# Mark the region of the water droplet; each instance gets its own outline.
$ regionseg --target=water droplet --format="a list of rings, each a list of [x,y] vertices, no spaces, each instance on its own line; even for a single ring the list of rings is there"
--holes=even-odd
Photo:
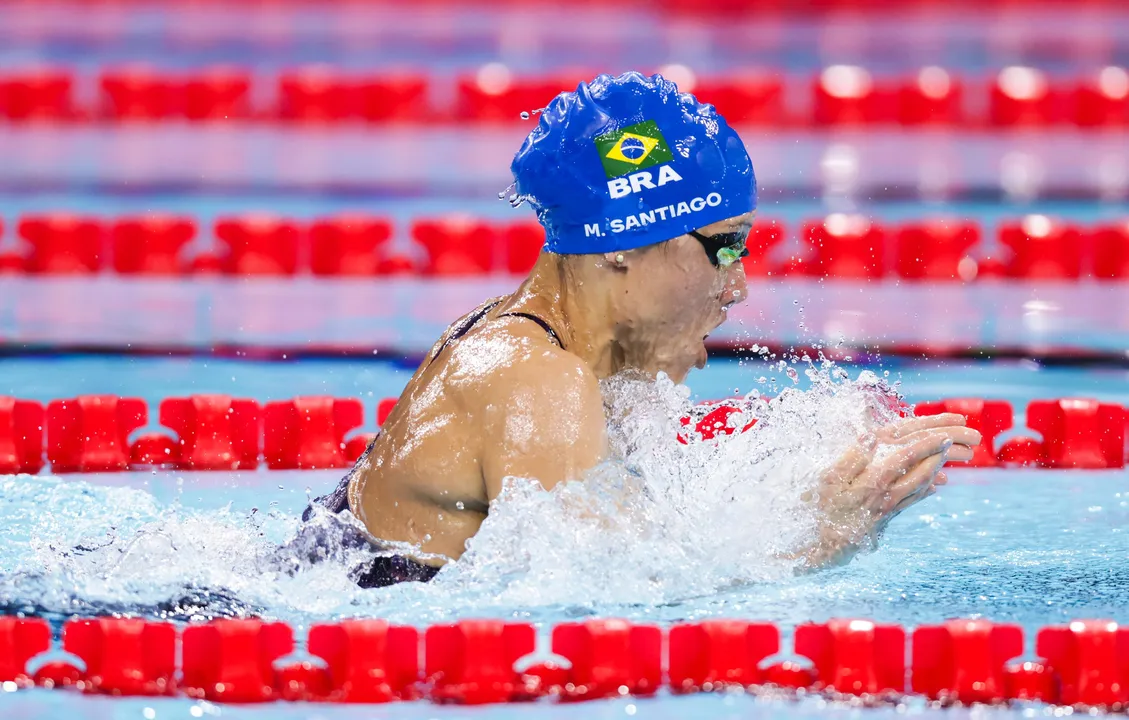
[[[465,509],[465,505],[463,501],[457,501],[455,505],[456,509],[460,510],[460,511]]]
[[[522,120],[526,120],[530,119],[531,115],[532,114],[528,111],[523,111],[519,114]]]

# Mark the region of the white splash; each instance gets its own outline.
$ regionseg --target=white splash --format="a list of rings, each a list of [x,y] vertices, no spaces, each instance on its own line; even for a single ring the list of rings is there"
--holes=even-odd
[[[741,413],[730,417],[729,425],[739,428],[755,417],[757,424],[747,432],[682,445],[675,439],[684,429],[679,420],[690,411],[689,391],[662,376],[655,383],[619,377],[604,384],[614,458],[594,470],[583,482],[566,483],[547,493],[533,480],[512,478],[461,561],[438,576],[436,584],[495,596],[499,604],[514,606],[668,603],[744,584],[792,576],[795,562],[783,559],[814,536],[817,514],[810,494],[822,472],[865,433],[894,419],[893,394],[873,373],[865,373],[855,382],[843,382],[844,373],[829,366],[806,368],[814,387],[805,392],[789,388],[770,401],[753,393],[740,400]]]

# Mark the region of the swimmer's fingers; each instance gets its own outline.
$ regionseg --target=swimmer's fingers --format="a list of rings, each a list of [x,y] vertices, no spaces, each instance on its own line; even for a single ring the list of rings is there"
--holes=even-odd
[[[944,455],[936,455],[928,458],[919,463],[909,472],[889,489],[886,497],[885,508],[888,513],[896,513],[925,498],[934,488],[936,478],[945,460]]]
[[[908,433],[900,437],[895,444],[903,445],[911,443],[922,437],[930,434],[941,433],[949,435],[955,443],[971,447],[981,444],[981,434],[976,429],[961,425],[959,426],[943,426],[936,428],[930,428],[918,430],[912,433]]]
[[[896,440],[919,431],[948,426],[965,426],[967,421],[965,416],[955,413],[940,413],[942,414],[911,418],[882,428],[880,432],[884,439]]]
[[[914,471],[924,460],[937,456],[943,456],[953,447],[953,439],[949,433],[937,430],[921,432],[911,443],[895,446],[897,450],[884,461],[879,469],[879,481],[886,486],[892,485]]]
[[[875,447],[874,437],[863,440],[861,444],[854,446],[843,455],[829,470],[826,475],[827,479],[833,482],[848,480],[857,476],[865,470],[873,460]]]

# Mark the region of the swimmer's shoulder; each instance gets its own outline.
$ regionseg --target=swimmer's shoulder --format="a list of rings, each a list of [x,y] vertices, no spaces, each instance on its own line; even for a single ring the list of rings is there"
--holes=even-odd
[[[586,416],[598,411],[602,418],[603,404],[598,378],[581,358],[561,348],[536,324],[516,318],[501,318],[489,327],[468,335],[451,355],[451,375],[471,402],[485,411],[505,407],[515,411],[525,404],[536,403],[540,408]]]

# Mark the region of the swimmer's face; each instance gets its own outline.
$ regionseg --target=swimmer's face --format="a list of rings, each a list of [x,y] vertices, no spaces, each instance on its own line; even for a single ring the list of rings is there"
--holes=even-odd
[[[704,341],[723,322],[730,307],[745,300],[747,293],[745,273],[739,257],[743,246],[728,246],[732,241],[748,235],[755,213],[751,212],[699,228],[695,231],[706,239],[700,240],[688,234],[658,245],[627,253],[621,309],[625,312],[631,330],[632,342],[646,359],[635,359],[645,370],[665,372],[677,382],[682,382],[691,368],[704,366],[707,356]]]

